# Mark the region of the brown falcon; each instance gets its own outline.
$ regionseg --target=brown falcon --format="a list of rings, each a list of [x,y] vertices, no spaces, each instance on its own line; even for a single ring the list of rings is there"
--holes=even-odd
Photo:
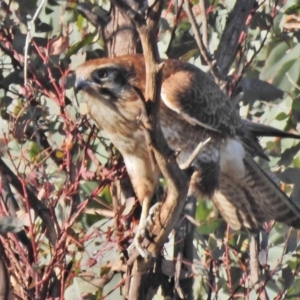
[[[159,113],[159,118],[162,131],[167,142],[172,149],[181,149],[178,158],[178,163],[184,163],[201,141],[211,138],[193,162],[192,166],[195,171],[193,178],[198,191],[202,196],[211,198],[213,202],[223,217],[232,228],[237,229],[244,227],[252,229],[258,229],[262,227],[264,222],[273,219],[287,224],[294,227],[300,227],[300,211],[297,207],[275,184],[253,159],[254,154],[263,155],[260,146],[255,138],[253,133],[235,110],[226,96],[208,75],[193,65],[176,60],[164,60],[163,75]],[[137,119],[141,115],[143,104],[136,91],[145,92],[145,63],[142,55],[130,55],[121,57],[97,59],[89,61],[78,67],[76,71],[76,89],[84,91],[90,115],[96,122],[108,135],[112,142],[123,155],[124,161],[134,189],[139,200],[150,199],[156,187],[160,174],[158,168],[154,169],[151,163],[143,130]]]

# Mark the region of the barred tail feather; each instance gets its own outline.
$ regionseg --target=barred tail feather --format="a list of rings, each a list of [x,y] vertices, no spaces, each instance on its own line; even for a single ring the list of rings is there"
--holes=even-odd
[[[256,200],[259,209],[265,212],[266,221],[273,220],[277,221],[282,222],[288,225],[296,228],[300,228],[300,210],[297,206],[275,183],[257,164],[250,155],[247,155],[244,160],[245,166],[248,173],[245,178],[245,182],[254,181],[256,184],[255,190],[252,193]]]
[[[249,196],[247,192],[238,182],[234,182],[227,174],[221,173],[220,183],[219,188],[215,193],[212,200],[214,204],[224,219],[233,229],[238,230],[244,227],[248,228],[253,229],[261,228],[263,223],[264,216],[261,216],[260,212],[256,210],[256,206],[254,204],[253,198]]]
[[[233,178],[232,174],[226,174],[221,172],[219,188],[215,193],[213,197],[213,201],[223,217],[229,224],[232,228],[237,229],[244,227],[251,229],[258,229],[262,228],[265,221],[274,220],[285,223],[290,226],[300,229],[300,210],[273,181],[257,164],[249,154],[246,154],[243,160],[245,168],[245,176],[241,178]]]

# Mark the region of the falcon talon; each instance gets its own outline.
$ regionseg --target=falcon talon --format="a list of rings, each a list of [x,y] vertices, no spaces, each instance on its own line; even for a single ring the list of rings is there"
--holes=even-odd
[[[131,245],[129,245],[128,249],[127,247],[127,251],[130,257],[131,256],[133,252],[134,254],[134,249],[136,249],[140,255],[141,257],[146,258],[150,257],[150,256],[149,252],[145,249],[144,249],[139,240],[140,236],[136,236],[133,241]]]
[[[158,213],[162,206],[162,203],[160,202],[158,202],[152,206],[149,210],[148,218],[147,219],[150,217],[152,221],[152,217]]]
[[[159,213],[161,206],[162,208],[162,203],[160,202],[158,202],[152,206],[149,210],[148,215],[145,221],[144,229],[147,228],[149,238],[150,237],[152,237],[151,233],[149,229],[149,228],[155,224],[154,221],[154,216],[158,213]]]
[[[143,247],[140,242],[136,241],[135,244],[136,249],[139,253],[142,256],[140,257],[146,258],[150,257],[150,256],[149,252],[145,249]]]

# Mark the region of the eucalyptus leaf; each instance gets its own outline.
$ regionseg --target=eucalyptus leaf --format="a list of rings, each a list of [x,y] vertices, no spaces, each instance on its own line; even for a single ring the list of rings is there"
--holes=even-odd
[[[210,234],[214,232],[220,225],[223,222],[222,219],[216,219],[216,220],[209,222],[198,227],[198,229],[197,229],[200,234]]]
[[[16,217],[6,216],[0,216],[0,233],[5,233],[12,232],[16,233],[21,231],[22,230],[24,225],[23,221]]]
[[[299,143],[294,146],[284,151],[279,162],[280,165],[289,165],[292,161],[294,157],[298,152],[300,149],[300,143]]]
[[[283,91],[279,89],[275,86],[265,81],[263,81],[259,79],[251,78],[247,78],[244,77],[240,80],[239,85],[241,86],[244,93],[243,100],[247,102],[248,103],[252,103],[256,100],[272,101],[283,97],[284,93]]]

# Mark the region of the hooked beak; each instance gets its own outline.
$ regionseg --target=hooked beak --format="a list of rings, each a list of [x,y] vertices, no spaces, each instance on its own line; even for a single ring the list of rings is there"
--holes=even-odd
[[[88,80],[79,76],[76,77],[75,86],[75,93],[78,93],[79,91],[89,89],[87,88],[91,87],[92,84],[93,83]]]

